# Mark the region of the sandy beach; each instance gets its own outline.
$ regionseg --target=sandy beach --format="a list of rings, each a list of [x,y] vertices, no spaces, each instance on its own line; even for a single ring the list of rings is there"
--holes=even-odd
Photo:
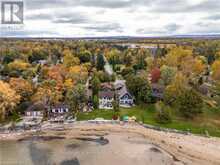
[[[210,138],[202,137],[194,135],[186,135],[175,133],[169,133],[145,128],[137,124],[98,124],[85,122],[83,123],[77,123],[66,125],[58,125],[53,127],[49,125],[40,131],[34,132],[33,131],[17,133],[5,134],[0,134],[1,141],[8,140],[18,140],[22,141],[34,137],[49,139],[58,138],[87,140],[90,139],[90,140],[96,137],[102,137],[109,138],[115,146],[110,149],[113,151],[118,152],[118,148],[125,148],[124,154],[128,154],[127,150],[131,149],[138,152],[138,150],[142,151],[143,149],[137,146],[130,147],[124,147],[127,146],[124,142],[119,140],[115,140],[114,136],[126,136],[127,139],[133,139],[133,142],[136,138],[140,137],[146,140],[150,144],[157,146],[160,151],[158,152],[164,152],[172,157],[172,164],[176,164],[205,165],[220,165],[220,138]],[[112,155],[102,155],[107,159],[111,160]],[[138,141],[143,143],[143,140]]]

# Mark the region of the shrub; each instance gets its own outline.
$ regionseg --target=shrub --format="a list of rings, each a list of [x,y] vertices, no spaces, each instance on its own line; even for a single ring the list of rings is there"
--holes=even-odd
[[[171,114],[171,110],[170,107],[169,107],[165,105],[164,104],[163,102],[160,102],[156,103],[156,112],[157,110],[155,118],[158,123],[165,124],[172,122]]]

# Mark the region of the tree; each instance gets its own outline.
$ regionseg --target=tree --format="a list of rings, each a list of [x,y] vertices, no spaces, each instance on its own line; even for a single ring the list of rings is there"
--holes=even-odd
[[[193,67],[193,73],[198,76],[198,75],[202,74],[205,70],[205,65],[202,60],[197,58],[198,59],[195,59]]]
[[[155,106],[156,106],[156,114],[155,118],[156,116],[156,120],[158,123],[165,124],[170,123],[172,121],[171,114],[171,109],[162,102],[158,102]]]
[[[212,65],[211,69],[212,67],[212,78],[215,80],[220,80],[220,60],[216,60]]]
[[[68,70],[67,77],[71,79],[72,79],[73,82],[78,83],[76,82],[82,83],[86,81],[88,77],[88,71],[86,67],[79,65],[75,65],[77,66],[70,67]]]
[[[18,103],[20,102],[20,95],[17,94],[15,90],[11,89],[9,84],[2,81],[0,81],[0,118],[3,122],[5,119],[9,113],[9,112],[13,112],[13,111]]]
[[[161,74],[161,72],[159,68],[156,68],[152,69],[150,73],[151,81],[153,83],[157,83],[159,81]]]
[[[107,58],[109,62],[112,66],[113,68],[114,71],[117,63],[118,65],[120,62],[120,58],[119,54],[120,56],[120,51],[116,49],[112,49],[111,51],[107,53]]]
[[[124,56],[123,58],[123,62],[126,66],[127,67],[131,66],[132,65],[133,57],[131,52],[129,51],[127,51]]]
[[[177,69],[173,67],[168,67],[170,66],[163,65],[161,68],[161,83],[165,85],[166,86],[170,84],[173,80],[177,71]]]
[[[72,90],[68,90],[66,95],[66,99],[65,99],[67,104],[68,104],[70,108],[73,113],[74,116],[78,115],[77,114],[83,107],[86,102],[85,86],[81,84],[77,84]]]
[[[12,89],[14,89],[18,95],[19,94],[21,96],[21,100],[23,101],[27,101],[29,98],[33,93],[33,88],[31,84],[26,80],[21,78],[11,78],[9,82],[10,85]]]
[[[90,62],[90,61],[92,57],[91,52],[87,50],[86,51],[82,51],[79,55],[79,58],[81,63],[85,63]]]
[[[177,103],[177,100],[188,87],[188,83],[187,79],[183,74],[179,73],[177,73],[174,79],[171,84],[166,87],[164,94],[164,102],[169,105],[174,105],[174,107]]]
[[[94,95],[92,99],[94,108],[97,109],[99,108],[99,100],[98,95]]]
[[[95,95],[99,95],[98,94],[100,87],[100,82],[99,78],[95,75],[93,75],[93,77],[91,81],[92,88],[92,92],[93,96]]]
[[[97,62],[96,66],[97,70],[104,70],[105,61],[103,55],[99,53],[97,56]]]
[[[34,48],[31,54],[30,54],[28,59],[30,63],[31,63],[41,60],[46,60],[48,56],[48,52],[47,51],[42,49],[38,47],[36,48]]]
[[[9,69],[14,70],[24,71],[25,70],[29,67],[30,67],[30,64],[25,62],[21,60],[16,60],[8,64]]]
[[[128,89],[131,93],[131,94],[135,96],[137,102],[140,102],[147,103],[152,101],[152,90],[146,77],[145,77],[138,75],[132,75],[128,76],[126,80],[126,84]]]
[[[43,104],[45,106],[43,107],[48,107],[48,109],[51,109],[52,106],[58,104],[63,98],[62,92],[56,85],[56,81],[52,80],[46,80],[42,82],[42,83],[37,89],[36,93],[32,96],[32,102],[38,102]],[[47,112],[45,112],[45,116],[47,116]]]
[[[165,60],[167,65],[170,66],[175,67],[179,67],[181,68],[182,63],[187,62],[185,59],[192,57],[192,50],[183,49],[182,47],[177,47],[172,49],[171,49],[167,55],[166,56]]]
[[[178,109],[183,116],[187,118],[194,118],[195,116],[196,115],[202,112],[203,102],[202,98],[201,97],[195,90],[191,89],[186,89],[188,90],[184,90],[182,94],[177,98],[178,104]]]
[[[112,104],[113,104],[113,111],[116,113],[120,111],[119,102],[119,97],[117,92],[115,88],[114,93],[114,100]]]
[[[68,68],[68,67],[72,67],[76,65],[79,65],[80,63],[80,61],[78,57],[74,57],[71,52],[65,52],[65,55],[63,59],[63,65]]]

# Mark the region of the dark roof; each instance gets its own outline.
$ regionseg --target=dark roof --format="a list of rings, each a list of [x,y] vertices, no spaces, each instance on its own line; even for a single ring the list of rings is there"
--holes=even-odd
[[[99,94],[99,98],[108,97],[109,98],[113,98],[114,96],[114,92],[112,91],[100,91]]]
[[[47,108],[43,105],[45,104],[39,103],[35,103],[33,104],[26,109],[26,111],[42,111],[46,109]]]
[[[58,109],[63,108],[64,109],[69,108],[67,105],[63,104],[58,104],[54,106],[52,106],[52,109]]]

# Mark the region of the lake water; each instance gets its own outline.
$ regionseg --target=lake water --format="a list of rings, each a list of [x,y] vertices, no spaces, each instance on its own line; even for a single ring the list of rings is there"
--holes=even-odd
[[[0,142],[0,164],[3,165],[54,165],[58,164],[63,165],[127,165],[165,165],[176,164],[181,162],[175,162],[172,156],[167,153],[159,148],[149,143],[143,138],[138,136],[124,135],[115,134],[113,135],[106,135],[104,140],[97,137],[88,138],[82,139],[66,139],[46,140],[42,140],[34,138],[30,140],[16,141],[5,141]]]

